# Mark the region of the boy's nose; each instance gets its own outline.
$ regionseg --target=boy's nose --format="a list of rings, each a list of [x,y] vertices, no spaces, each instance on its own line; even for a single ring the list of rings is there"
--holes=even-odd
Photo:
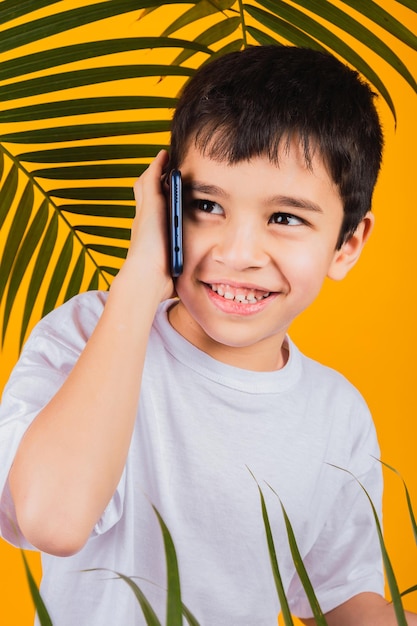
[[[263,237],[256,228],[249,224],[245,224],[238,227],[231,226],[224,230],[222,236],[218,238],[213,250],[213,258],[218,262],[222,263],[232,269],[239,271],[251,268],[259,268],[264,266],[268,261],[268,256],[264,246]]]

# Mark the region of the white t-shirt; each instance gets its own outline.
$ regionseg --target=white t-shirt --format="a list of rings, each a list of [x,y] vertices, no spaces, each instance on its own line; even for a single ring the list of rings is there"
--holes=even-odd
[[[382,491],[380,464],[375,459],[379,454],[373,423],[362,397],[340,374],[303,356],[289,339],[290,361],[279,371],[262,373],[243,370],[220,363],[191,345],[170,326],[166,314],[170,301],[160,305],[150,336],[135,429],[125,469],[116,492],[86,545],[77,555],[61,558],[43,554],[42,594],[55,626],[136,626],[145,622],[137,601],[128,585],[112,572],[134,577],[164,624],[166,593],[165,559],[161,532],[152,504],[159,510],[174,540],[179,563],[183,601],[203,626],[275,626],[279,608],[266,542],[257,481],[264,493],[284,585],[294,614],[306,617],[312,613],[295,571],[288,545],[280,502],[285,506],[322,609],[328,611],[361,591],[384,592],[380,551],[371,507],[365,493],[351,475],[333,465],[351,471],[366,488],[379,511]],[[0,413],[0,524],[2,536],[14,544],[29,547],[17,533],[12,504],[7,487],[8,473],[20,440],[30,422],[57,390],[78,358],[103,309],[107,294],[91,292],[78,296],[46,317],[34,330],[4,392]]]

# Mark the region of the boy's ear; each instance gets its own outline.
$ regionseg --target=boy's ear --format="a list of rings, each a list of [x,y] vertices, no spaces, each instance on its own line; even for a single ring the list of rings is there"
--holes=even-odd
[[[336,250],[328,272],[328,277],[334,280],[340,280],[344,278],[349,271],[356,263],[359,258],[363,248],[373,229],[374,223],[374,215],[369,211],[359,224],[353,235],[342,245],[340,249]]]

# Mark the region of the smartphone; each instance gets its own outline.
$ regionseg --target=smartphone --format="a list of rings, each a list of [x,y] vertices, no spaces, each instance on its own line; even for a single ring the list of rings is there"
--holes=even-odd
[[[169,198],[169,221],[170,253],[170,261],[171,275],[176,278],[183,272],[183,257],[182,234],[182,189],[181,174],[179,170],[174,169],[170,171],[169,180],[169,187],[170,191]]]

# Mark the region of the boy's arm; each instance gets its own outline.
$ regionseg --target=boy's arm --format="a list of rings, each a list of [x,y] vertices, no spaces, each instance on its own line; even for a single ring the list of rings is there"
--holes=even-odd
[[[328,626],[397,626],[397,621],[393,605],[380,595],[366,592],[357,595],[331,611],[325,615]],[[408,626],[417,626],[417,614],[406,612],[406,617]],[[303,619],[301,622],[307,626],[315,626],[316,622],[314,619]]]
[[[166,204],[161,189],[161,174],[167,159],[166,152],[161,152],[136,184],[137,214],[133,224],[131,245],[126,261],[113,283],[102,315],[82,354],[61,388],[31,424],[21,442],[9,475],[9,483],[20,528],[26,539],[38,549],[57,555],[66,555],[76,552],[83,546],[115,491],[123,471],[134,427],[147,342],[156,309],[161,301],[173,295],[173,284],[167,270]]]

